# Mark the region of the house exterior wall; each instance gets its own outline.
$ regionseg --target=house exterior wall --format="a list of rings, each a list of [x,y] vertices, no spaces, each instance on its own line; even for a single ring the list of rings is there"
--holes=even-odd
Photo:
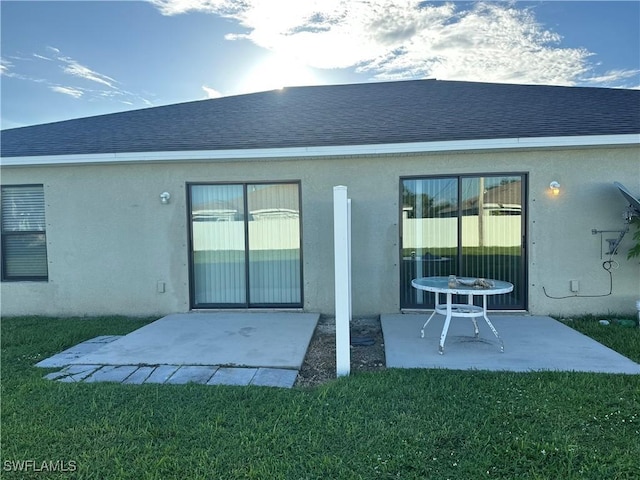
[[[154,315],[189,311],[189,251],[186,183],[301,181],[304,309],[329,314],[334,312],[332,186],[346,184],[352,203],[352,259],[353,315],[366,315],[399,312],[400,177],[451,174],[528,173],[528,308],[534,314],[632,312],[640,295],[640,262],[626,260],[631,234],[626,235],[612,268],[613,292],[609,293],[609,275],[603,266],[600,235],[592,235],[591,230],[617,230],[624,227],[622,214],[627,204],[612,184],[619,180],[636,195],[640,190],[640,148],[627,146],[610,148],[540,149],[525,151],[491,151],[419,155],[283,160],[152,163],[2,168],[2,185],[43,183],[45,193],[49,273],[49,282],[2,282],[2,314],[90,315],[103,314]],[[579,280],[581,297],[552,299],[571,295],[570,280]],[[551,197],[548,186],[553,179],[561,183],[561,195]],[[171,192],[171,203],[162,205],[158,196],[164,191]]]

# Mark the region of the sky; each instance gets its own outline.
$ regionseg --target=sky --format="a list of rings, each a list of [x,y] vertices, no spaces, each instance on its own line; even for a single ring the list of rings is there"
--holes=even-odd
[[[640,1],[515,1],[453,2],[406,0],[175,0],[121,1],[0,1],[0,127],[4,129],[176,103],[304,85],[322,85],[434,78],[448,80],[640,89]]]

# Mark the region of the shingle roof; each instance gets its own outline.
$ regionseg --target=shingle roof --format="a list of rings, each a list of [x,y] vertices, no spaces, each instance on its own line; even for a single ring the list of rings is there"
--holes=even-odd
[[[640,133],[640,90],[479,83],[453,81],[417,80],[411,81],[300,87],[177,104],[5,130],[1,132],[1,153],[4,157],[164,151],[183,151],[356,145],[508,138],[632,134]]]

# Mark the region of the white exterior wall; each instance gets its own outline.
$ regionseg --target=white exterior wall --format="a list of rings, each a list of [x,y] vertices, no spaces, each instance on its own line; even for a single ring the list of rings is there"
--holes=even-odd
[[[602,267],[600,236],[591,234],[591,229],[615,230],[623,227],[622,213],[627,204],[613,186],[613,181],[623,182],[635,195],[640,191],[640,147],[624,146],[612,148],[415,154],[399,156],[273,160],[248,160],[151,163],[2,168],[2,185],[43,183],[45,192],[49,273],[49,282],[2,282],[2,315],[34,314],[59,315],[87,315],[106,314],[153,315],[189,311],[187,182],[238,182],[301,181],[304,309],[330,314],[334,313],[332,191],[334,185],[347,185],[352,203],[352,257],[353,311],[354,316],[399,312],[399,178],[405,176],[448,174],[529,173],[528,216],[529,311],[534,314],[632,312],[640,295],[640,262],[626,260],[631,234],[627,235],[615,259],[620,265],[613,272],[613,294],[609,296],[555,300],[544,295],[570,296],[569,280],[580,281],[579,295],[601,295],[609,292],[609,275]],[[561,194],[555,198],[548,194],[551,180],[561,183]],[[164,191],[171,192],[171,203],[162,206],[159,196]],[[158,281],[166,284],[164,293],[158,292]]]

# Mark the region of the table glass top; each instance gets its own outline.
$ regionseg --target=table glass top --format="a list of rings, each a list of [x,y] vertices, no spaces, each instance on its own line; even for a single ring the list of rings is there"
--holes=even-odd
[[[458,283],[455,288],[450,288],[448,284],[449,277],[442,276],[440,277],[423,277],[412,280],[412,286],[418,289],[430,291],[449,291],[453,293],[472,293],[480,295],[484,293],[489,294],[507,293],[513,290],[513,285],[509,282],[492,279],[485,279],[492,283],[494,287],[488,288],[481,288],[465,285]],[[456,277],[466,283],[471,283],[478,278],[473,277]]]

